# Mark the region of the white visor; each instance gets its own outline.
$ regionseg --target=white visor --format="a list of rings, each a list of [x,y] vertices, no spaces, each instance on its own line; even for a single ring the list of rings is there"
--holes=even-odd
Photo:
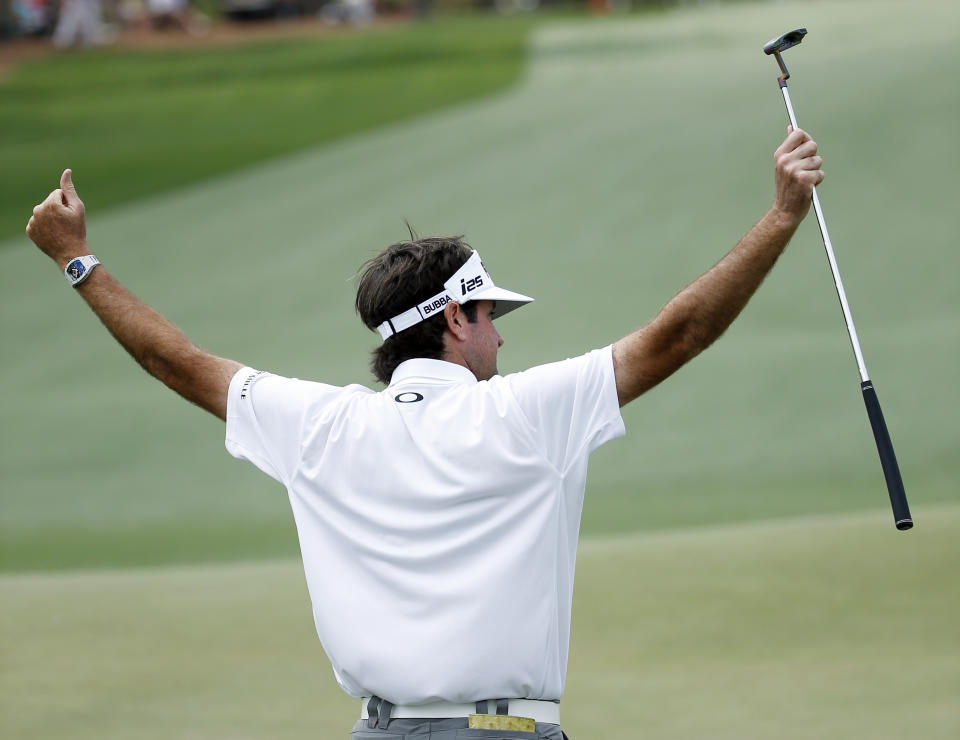
[[[497,318],[535,299],[530,297],[497,287],[486,270],[478,253],[474,251],[469,259],[444,284],[444,290],[423,302],[380,324],[376,329],[384,340],[401,331],[429,318],[451,301],[462,304],[474,300],[490,300],[496,302],[491,318]]]

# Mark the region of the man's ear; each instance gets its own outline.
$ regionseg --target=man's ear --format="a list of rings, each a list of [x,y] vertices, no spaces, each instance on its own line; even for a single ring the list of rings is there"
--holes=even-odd
[[[460,304],[454,301],[449,301],[444,308],[444,315],[446,322],[448,331],[452,333],[455,338],[461,340],[465,339],[465,329],[464,325],[467,321],[467,317]]]

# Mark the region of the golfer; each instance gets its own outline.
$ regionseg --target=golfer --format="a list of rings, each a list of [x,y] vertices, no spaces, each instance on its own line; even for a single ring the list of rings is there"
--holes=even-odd
[[[824,178],[815,142],[802,130],[791,130],[775,154],[775,195],[772,207],[726,256],[667,303],[652,321],[613,344],[578,357],[505,376],[497,375],[497,352],[503,341],[492,320],[533,300],[496,285],[479,255],[458,238],[415,238],[392,245],[363,267],[355,305],[366,326],[377,331],[383,341],[373,354],[372,369],[385,388],[380,393],[357,384],[342,387],[281,377],[210,354],[192,345],[180,330],[125,289],[93,256],[86,241],[84,208],[67,169],[58,188],[35,208],[26,233],[57,265],[115,338],[148,372],[187,399],[226,421],[226,447],[232,455],[248,460],[286,487],[295,517],[317,631],[341,687],[359,700],[353,740],[508,738],[562,739],[559,707],[567,667],[574,568],[588,457],[598,446],[625,433],[619,409],[672,374],[721,335],[748,302],[810,208],[812,188]]]

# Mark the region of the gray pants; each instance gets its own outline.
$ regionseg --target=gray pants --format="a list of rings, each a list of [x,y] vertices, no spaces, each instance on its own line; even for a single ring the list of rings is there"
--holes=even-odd
[[[399,718],[389,720],[386,729],[370,728],[366,719],[357,722],[351,734],[351,740],[564,740],[564,736],[558,724],[536,723],[536,733],[517,731],[478,729],[468,729],[468,718],[432,719],[407,719]]]

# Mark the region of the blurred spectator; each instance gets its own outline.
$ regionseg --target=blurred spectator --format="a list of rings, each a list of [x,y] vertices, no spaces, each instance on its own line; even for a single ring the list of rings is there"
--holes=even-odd
[[[115,9],[116,20],[119,26],[125,29],[132,28],[137,29],[141,29],[146,26],[148,21],[145,0],[116,0]]]
[[[102,20],[102,5],[101,0],[61,0],[59,18],[54,32],[53,41],[54,45],[62,48],[76,43],[83,46],[97,45],[105,42]]]
[[[540,4],[539,0],[495,0],[495,6],[500,13],[509,14],[520,12],[531,12],[536,10]]]
[[[372,0],[335,0],[324,5],[320,11],[320,15],[324,22],[332,24],[345,23],[357,25],[369,23],[374,19],[374,8]]]
[[[16,31],[25,35],[40,35],[48,32],[53,24],[53,13],[50,2],[46,0],[12,0],[12,14]]]
[[[195,35],[203,34],[207,29],[208,23],[205,18],[197,15],[190,6],[188,0],[147,0],[147,6],[153,28],[176,28]]]
[[[422,19],[426,18],[433,12],[434,0],[413,0],[412,6],[413,8],[413,14],[415,18]]]
[[[317,8],[322,4],[322,0],[221,0],[220,4],[224,14],[233,19],[240,20],[258,20],[270,18],[292,18],[315,13]]]

